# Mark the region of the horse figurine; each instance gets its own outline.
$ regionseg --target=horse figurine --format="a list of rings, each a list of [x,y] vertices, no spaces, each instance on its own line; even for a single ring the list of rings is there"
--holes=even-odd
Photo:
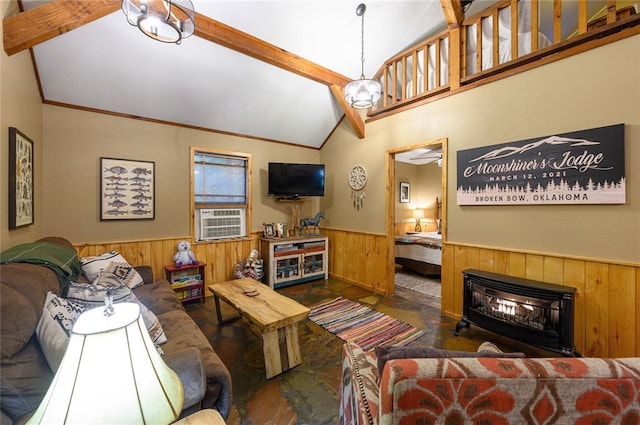
[[[319,224],[320,220],[325,218],[324,212],[319,212],[312,218],[304,218],[300,220],[301,233],[306,230],[308,234],[314,234],[319,234]],[[311,225],[313,228],[313,233],[311,233],[309,228]],[[318,229],[318,233],[316,233],[316,229]]]

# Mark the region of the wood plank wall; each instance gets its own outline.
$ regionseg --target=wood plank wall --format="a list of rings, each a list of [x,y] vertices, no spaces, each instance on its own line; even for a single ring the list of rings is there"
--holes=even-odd
[[[206,285],[216,282],[222,282],[233,278],[233,268],[237,262],[245,260],[251,249],[259,249],[259,239],[262,235],[262,232],[252,234],[249,238],[221,242],[195,243],[191,237],[155,240],[133,241],[103,244],[74,244],[80,258],[81,257],[98,255],[113,250],[118,251],[132,266],[149,265],[153,270],[154,278],[165,278],[165,266],[173,263],[172,259],[176,252],[176,245],[183,240],[191,242],[191,248],[198,260],[206,263],[205,273],[206,277]],[[211,295],[208,289],[206,295]]]
[[[462,314],[462,271],[470,268],[570,286],[577,288],[575,323],[575,345],[583,355],[591,357],[617,357],[640,356],[640,266],[543,254],[449,243],[443,243],[442,283],[442,313],[458,319]],[[329,271],[331,276],[382,294],[392,290],[393,283],[386,267],[391,253],[387,252],[387,236],[334,229],[321,229],[329,238]],[[155,277],[164,277],[164,265],[171,264],[177,243],[185,238],[100,244],[75,244],[80,257],[97,255],[110,250],[117,250],[133,265],[151,265]],[[206,262],[207,283],[226,281],[232,278],[233,265],[245,259],[251,249],[258,249],[261,232],[253,234],[248,239],[219,242],[192,244],[192,249],[199,260]]]
[[[574,334],[576,348],[584,355],[590,357],[633,357],[640,356],[640,266],[587,259],[583,259],[536,253],[531,253],[450,243],[445,243],[443,247],[442,284],[442,313],[459,318],[462,314],[462,290],[463,284],[462,271],[471,268],[518,277],[575,287],[577,291]]]

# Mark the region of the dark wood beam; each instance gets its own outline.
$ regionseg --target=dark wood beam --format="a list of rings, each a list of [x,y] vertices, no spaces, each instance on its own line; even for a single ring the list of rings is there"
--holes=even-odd
[[[120,9],[121,0],[55,0],[35,8],[7,18],[3,19],[3,44],[5,52],[10,56],[21,51],[28,49],[74,29],[110,14]]]

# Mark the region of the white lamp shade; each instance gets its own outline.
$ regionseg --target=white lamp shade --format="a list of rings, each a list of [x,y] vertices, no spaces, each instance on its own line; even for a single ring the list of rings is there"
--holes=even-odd
[[[179,377],[162,360],[150,338],[140,314],[139,305],[131,303],[114,304],[115,313],[111,316],[105,316],[101,308],[96,308],[83,313],[74,325],[67,350],[54,379],[38,409],[27,423],[32,424],[165,424],[173,422],[180,414],[184,399],[183,387]]]
[[[367,109],[378,103],[381,96],[381,86],[379,82],[375,80],[366,79],[362,78],[362,79],[352,81],[345,86],[345,101],[350,104],[351,107],[358,109]]]

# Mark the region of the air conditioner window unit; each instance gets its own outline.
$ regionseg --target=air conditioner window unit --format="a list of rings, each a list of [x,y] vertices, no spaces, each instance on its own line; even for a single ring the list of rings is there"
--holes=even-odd
[[[246,236],[246,210],[241,208],[235,208],[233,209],[200,209],[196,210],[196,217],[198,225],[196,231],[196,240],[204,241],[209,240],[232,238]]]

